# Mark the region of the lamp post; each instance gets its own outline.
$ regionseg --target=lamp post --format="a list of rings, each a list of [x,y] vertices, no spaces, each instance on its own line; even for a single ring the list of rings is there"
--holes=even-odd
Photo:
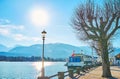
[[[92,64],[94,64],[94,60],[93,51],[93,45],[92,47]]]
[[[47,32],[44,30],[41,32],[42,34],[43,45],[42,49],[43,47],[42,52],[42,72],[41,77],[45,77],[45,73],[44,66],[44,46],[45,40],[45,36]]]
[[[42,75],[37,78],[38,79],[49,79],[49,77],[45,76],[44,63],[44,46],[45,40],[45,36],[47,32],[44,30],[41,32],[42,34],[43,45],[42,49],[43,47],[42,52],[42,65],[41,72],[42,70],[41,74]]]

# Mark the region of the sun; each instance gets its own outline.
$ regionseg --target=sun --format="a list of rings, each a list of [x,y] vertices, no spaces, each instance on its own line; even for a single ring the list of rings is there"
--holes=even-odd
[[[36,26],[47,26],[49,19],[48,12],[46,10],[39,7],[35,7],[31,9],[29,13],[29,17],[33,25],[34,24]]]

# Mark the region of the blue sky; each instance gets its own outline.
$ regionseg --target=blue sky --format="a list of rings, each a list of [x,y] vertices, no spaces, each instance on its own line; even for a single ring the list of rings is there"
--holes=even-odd
[[[72,16],[74,13],[75,8],[84,0],[0,0],[0,44],[7,45],[7,46],[24,45],[40,44],[42,43],[41,32],[44,28],[47,31],[46,40],[45,42],[48,43],[64,43],[73,45],[78,46],[80,46],[87,45],[83,42],[78,40],[74,31],[70,25]],[[39,7],[47,11],[48,12],[49,20],[48,24],[44,27],[41,26],[37,27],[33,24],[31,22],[29,16],[28,16],[31,9],[37,5],[39,5]],[[114,42],[114,46],[120,47],[120,45],[116,42],[120,42],[116,39],[116,40],[112,42]]]

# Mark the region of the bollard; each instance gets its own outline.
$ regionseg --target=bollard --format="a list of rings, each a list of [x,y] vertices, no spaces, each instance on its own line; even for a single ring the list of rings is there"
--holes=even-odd
[[[39,77],[36,79],[49,79],[49,77]]]
[[[80,68],[78,66],[76,69],[76,73],[79,74],[80,74]]]
[[[73,70],[71,68],[69,71],[69,77],[73,78]]]
[[[64,79],[64,72],[58,72],[58,79]]]

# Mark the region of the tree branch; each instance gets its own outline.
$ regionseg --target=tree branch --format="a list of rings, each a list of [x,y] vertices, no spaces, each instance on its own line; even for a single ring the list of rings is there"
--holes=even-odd
[[[94,46],[92,46],[97,52],[98,56],[99,55],[101,54],[97,51],[101,51],[101,50]]]
[[[105,30],[105,33],[107,33],[111,26],[111,25],[113,22],[116,16],[116,14],[113,14],[112,18],[109,23]]]
[[[114,35],[114,34],[116,31],[117,30],[120,28],[118,25],[119,19],[119,17],[116,18],[116,23],[115,27],[110,34],[109,34],[107,39],[110,39],[111,36]]]
[[[97,21],[97,17],[95,17],[95,21],[97,28],[98,30],[99,28]]]

